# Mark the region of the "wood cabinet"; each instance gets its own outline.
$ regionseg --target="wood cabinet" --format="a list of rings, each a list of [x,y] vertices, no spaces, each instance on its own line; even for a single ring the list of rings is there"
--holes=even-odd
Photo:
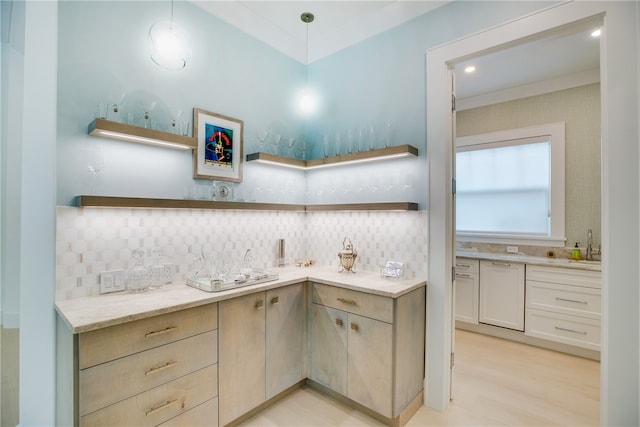
[[[305,378],[304,365],[304,332],[305,328],[304,293],[304,284],[300,283],[264,292],[260,292],[219,302],[220,390],[220,424],[225,425],[233,421]]]
[[[498,261],[480,260],[480,267],[479,317],[479,322],[520,331],[524,331],[525,279],[525,265],[521,263]]]
[[[425,291],[423,287],[395,299],[317,283],[313,283],[310,319],[310,379],[323,386],[373,411],[388,420],[398,419],[406,408],[422,392],[424,375],[424,337]]]
[[[600,350],[601,314],[601,272],[563,268],[538,266],[527,266],[526,293],[526,323],[525,334],[531,336],[593,350]]]
[[[455,320],[458,322],[464,322],[474,324],[478,324],[479,296],[479,260],[456,257],[455,292]]]
[[[218,369],[217,304],[209,304],[204,306],[130,322],[75,335],[71,333],[61,321],[56,322],[58,340],[57,425],[105,426],[122,425],[153,426],[182,419],[208,418],[208,425],[217,425],[217,385]]]

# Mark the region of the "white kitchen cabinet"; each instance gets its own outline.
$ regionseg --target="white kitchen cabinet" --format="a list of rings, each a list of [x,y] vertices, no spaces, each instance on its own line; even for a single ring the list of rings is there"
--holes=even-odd
[[[500,261],[480,260],[480,267],[479,317],[479,322],[520,331],[524,331],[525,283],[525,264]]]
[[[404,411],[421,394],[424,375],[424,337],[425,289],[420,288],[395,299],[317,283],[313,283],[310,327],[311,357],[310,379],[380,415],[387,421],[399,420]]]
[[[464,258],[456,257],[455,304],[455,320],[459,322],[464,322],[474,324],[478,324],[479,297],[479,260],[475,259]]]
[[[244,415],[279,393],[304,379],[304,330],[306,326],[304,306],[304,283],[293,285],[234,298],[219,302],[220,360],[219,384],[220,396],[220,424],[225,425]]]
[[[526,295],[526,335],[598,351],[600,350],[601,320],[601,272],[566,268],[539,266],[527,266]]]
[[[216,303],[120,324],[74,335],[59,318],[57,322],[57,425],[106,426],[121,425],[154,426],[175,419],[192,419],[196,416],[210,418],[210,425],[217,425],[218,364],[217,307]]]

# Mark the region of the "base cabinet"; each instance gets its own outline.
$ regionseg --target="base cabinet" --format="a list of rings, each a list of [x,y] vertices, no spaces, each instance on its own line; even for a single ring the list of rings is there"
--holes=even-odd
[[[425,289],[421,288],[395,299],[349,290],[313,282],[310,330],[310,379],[356,402],[388,419],[396,419],[412,400],[422,391],[424,375],[424,337]]]
[[[291,386],[304,379],[304,331],[305,327],[304,294],[304,285],[298,284],[230,299],[219,302],[219,344],[220,370],[219,374],[220,404],[220,424],[225,425],[235,420]]]
[[[479,260],[463,258],[456,258],[455,291],[455,321],[477,324],[478,320],[479,294]]]
[[[479,322],[524,332],[525,280],[525,265],[520,263],[480,260]]]

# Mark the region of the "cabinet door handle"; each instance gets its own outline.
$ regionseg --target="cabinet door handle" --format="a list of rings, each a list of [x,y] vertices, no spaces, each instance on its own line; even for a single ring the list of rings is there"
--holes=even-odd
[[[510,263],[500,262],[493,262],[491,263],[493,266],[502,267],[511,267],[511,265]]]
[[[170,361],[163,365],[156,367],[150,368],[149,370],[145,371],[145,376],[154,374],[160,372],[173,366],[177,364],[177,361]]]
[[[468,274],[462,273],[456,273],[456,277],[468,278],[472,277]]]
[[[260,299],[262,300],[258,300],[255,304],[255,309],[260,310],[264,308],[264,300]]]
[[[271,305],[275,305],[279,304],[279,298],[280,297],[276,296],[271,299]]]
[[[356,301],[351,299],[341,298],[343,297],[338,297],[337,300],[345,304],[352,305],[357,305]]]
[[[168,400],[158,406],[154,407],[153,407],[147,411],[146,410],[145,416],[149,416],[158,412],[168,407],[177,402],[178,402],[178,399],[174,399],[172,400]]]
[[[471,268],[471,265],[467,264],[464,264],[456,263],[456,267],[469,268]]]
[[[554,298],[558,301],[571,302],[576,303],[583,304],[587,305],[588,303],[587,301],[577,300],[565,298],[560,297],[556,297]]]
[[[156,331],[153,331],[145,334],[145,338],[151,338],[160,335],[172,332],[176,330],[177,330],[177,326],[169,326],[164,329]]]
[[[585,331],[581,331],[555,326],[555,329],[561,331],[569,332],[583,335],[587,335],[587,332]]]
[[[337,326],[342,327],[343,325],[343,320],[338,318],[336,318],[335,322]]]
[[[359,327],[358,324],[352,322],[350,325],[351,330],[355,331],[353,332],[357,332],[359,331]]]

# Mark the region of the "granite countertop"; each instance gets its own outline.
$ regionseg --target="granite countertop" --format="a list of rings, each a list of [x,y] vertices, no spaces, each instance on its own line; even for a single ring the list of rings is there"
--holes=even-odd
[[[182,282],[176,282],[159,289],[141,293],[116,292],[111,294],[56,301],[56,310],[73,333],[80,333],[180,310],[305,281],[311,281],[389,297],[397,298],[427,284],[425,278],[405,279],[390,279],[380,277],[379,273],[360,271],[353,273],[339,273],[336,268],[316,266],[310,267],[286,267],[272,269],[280,275],[278,280],[217,292],[205,292],[189,286]]]
[[[524,263],[532,265],[558,267],[596,271],[601,271],[601,261],[596,261],[576,260],[565,258],[555,258],[541,257],[518,254],[490,253],[490,252],[463,251],[456,251],[456,257],[466,258],[490,260],[514,262]]]

